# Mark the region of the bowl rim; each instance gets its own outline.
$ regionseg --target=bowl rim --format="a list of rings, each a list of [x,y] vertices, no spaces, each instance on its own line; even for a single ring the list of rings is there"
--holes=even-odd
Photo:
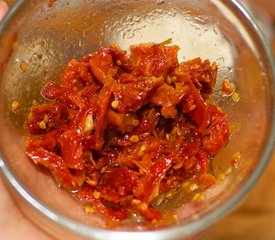
[[[11,174],[13,173],[4,162],[2,154],[0,152],[0,172],[1,174],[12,189],[16,191],[19,195],[22,198],[40,214],[65,229],[85,237],[99,239],[127,239],[136,240],[145,239],[155,240],[175,239],[181,236],[192,236],[192,234],[202,231],[212,225],[224,216],[230,212],[251,189],[262,174],[271,158],[275,141],[275,98],[274,94],[275,78],[275,63],[273,54],[269,43],[257,23],[255,19],[238,0],[230,0],[230,4],[236,8],[242,16],[251,26],[254,32],[259,39],[270,66],[272,85],[273,89],[272,94],[273,98],[272,105],[272,122],[268,140],[260,159],[259,163],[252,174],[236,193],[233,197],[229,199],[221,206],[213,212],[208,213],[197,220],[181,225],[153,231],[148,230],[142,231],[120,231],[97,228],[83,224],[57,213],[50,209],[34,197],[28,192],[17,178]],[[3,33],[5,28],[19,9],[28,1],[24,0],[17,0],[13,5],[8,13],[0,24],[0,35]],[[222,2],[226,0],[221,0]]]

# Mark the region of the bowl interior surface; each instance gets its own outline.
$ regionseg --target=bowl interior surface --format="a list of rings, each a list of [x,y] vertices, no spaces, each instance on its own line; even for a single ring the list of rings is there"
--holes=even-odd
[[[236,1],[164,0],[115,1],[107,0],[99,1],[93,0],[58,0],[50,9],[46,0],[18,1],[16,8],[1,25],[0,66],[0,146],[2,171],[9,181],[13,180],[12,184],[23,197],[37,209],[34,214],[27,207],[24,212],[35,219],[42,217],[51,222],[55,221],[78,234],[99,239],[110,239],[112,231],[108,231],[101,218],[85,213],[83,206],[66,192],[58,188],[54,180],[47,174],[34,166],[26,157],[24,151],[24,137],[27,133],[23,126],[33,101],[43,102],[40,91],[45,83],[52,80],[58,82],[66,64],[73,58],[77,59],[98,49],[116,43],[124,49],[128,49],[131,44],[151,42],[162,42],[169,38],[173,38],[173,44],[180,45],[179,60],[187,60],[198,57],[217,62],[219,69],[218,79],[212,100],[228,114],[231,132],[231,137],[228,144],[213,161],[211,167],[216,176],[225,173],[231,166],[232,155],[237,152],[241,152],[241,161],[238,168],[233,170],[224,180],[220,180],[205,192],[206,200],[198,204],[184,202],[184,197],[180,196],[169,202],[166,207],[176,207],[181,224],[162,229],[165,233],[151,232],[150,239],[170,239],[189,235],[206,227],[227,212],[250,188],[258,177],[266,164],[271,153],[273,125],[273,100],[272,66],[266,48],[247,15]],[[239,98],[237,102],[220,91],[222,81],[227,77],[236,85]],[[145,225],[136,223],[125,223],[116,230],[125,230],[130,232],[151,230]],[[14,99],[20,103],[21,109],[15,112],[11,106]],[[26,64],[27,70],[22,72],[22,63]],[[104,235],[97,234],[102,230]],[[116,235],[112,235],[114,240]]]

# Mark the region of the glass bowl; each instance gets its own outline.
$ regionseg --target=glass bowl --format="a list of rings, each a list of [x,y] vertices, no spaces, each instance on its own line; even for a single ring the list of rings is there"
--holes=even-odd
[[[255,21],[236,0],[213,0],[209,1],[191,0],[116,0],[60,0],[56,1],[36,0],[18,0],[0,26],[1,39],[0,54],[0,132],[1,172],[9,189],[16,200],[20,208],[31,221],[56,238],[65,239],[148,239],[152,240],[169,239],[187,239],[195,236],[229,212],[245,195],[253,186],[262,173],[271,155],[274,142],[274,69],[272,54]],[[116,43],[126,50],[132,44],[150,42],[160,42],[173,38],[173,43],[180,46],[179,59],[184,60],[200,57],[217,63],[219,68],[218,79],[212,100],[225,111],[229,117],[231,136],[228,144],[213,161],[212,169],[219,181],[204,192],[205,200],[198,203],[183,201],[179,196],[168,203],[177,207],[179,223],[153,230],[141,224],[123,224],[116,229],[108,229],[99,216],[86,214],[81,205],[66,192],[57,187],[55,181],[42,171],[38,170],[26,157],[24,151],[24,138],[26,131],[23,127],[28,112],[34,99],[38,102],[44,101],[39,92],[45,83],[52,80],[57,81],[68,61],[73,58],[79,59],[83,55],[90,53],[101,47]],[[227,77],[236,85],[237,96],[224,96],[220,90],[222,82]],[[242,156],[237,168],[232,168],[232,156],[237,152]],[[20,109],[16,111],[11,107],[15,100],[21,105]],[[53,3],[52,7],[48,7],[49,2]]]

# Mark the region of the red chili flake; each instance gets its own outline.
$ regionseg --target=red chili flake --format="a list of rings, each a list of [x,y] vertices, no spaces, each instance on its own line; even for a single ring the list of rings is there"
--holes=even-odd
[[[56,0],[49,0],[48,5],[49,8],[53,7],[56,2],[58,1]]]

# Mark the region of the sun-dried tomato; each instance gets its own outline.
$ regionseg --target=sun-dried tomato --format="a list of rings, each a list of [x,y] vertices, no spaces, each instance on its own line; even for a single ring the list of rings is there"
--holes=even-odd
[[[161,221],[163,215],[152,203],[158,196],[180,186],[185,180],[192,179],[196,181],[192,189],[207,187],[215,182],[215,177],[211,174],[210,163],[219,150],[227,144],[229,137],[227,116],[222,110],[208,101],[216,81],[217,67],[215,63],[211,64],[208,60],[203,61],[199,58],[186,62],[179,63],[177,58],[178,46],[168,46],[162,44],[143,44],[130,46],[130,55],[115,45],[108,48],[103,48],[89,55],[82,57],[80,61],[75,60],[69,61],[59,84],[51,82],[44,87],[41,92],[45,99],[50,100],[48,103],[34,106],[31,110],[27,122],[29,133],[26,143],[26,155],[36,163],[43,166],[53,173],[59,184],[66,190],[77,192],[79,199],[91,203],[94,211],[105,216],[108,221],[120,222],[134,214],[143,217],[145,221],[153,222]]]

